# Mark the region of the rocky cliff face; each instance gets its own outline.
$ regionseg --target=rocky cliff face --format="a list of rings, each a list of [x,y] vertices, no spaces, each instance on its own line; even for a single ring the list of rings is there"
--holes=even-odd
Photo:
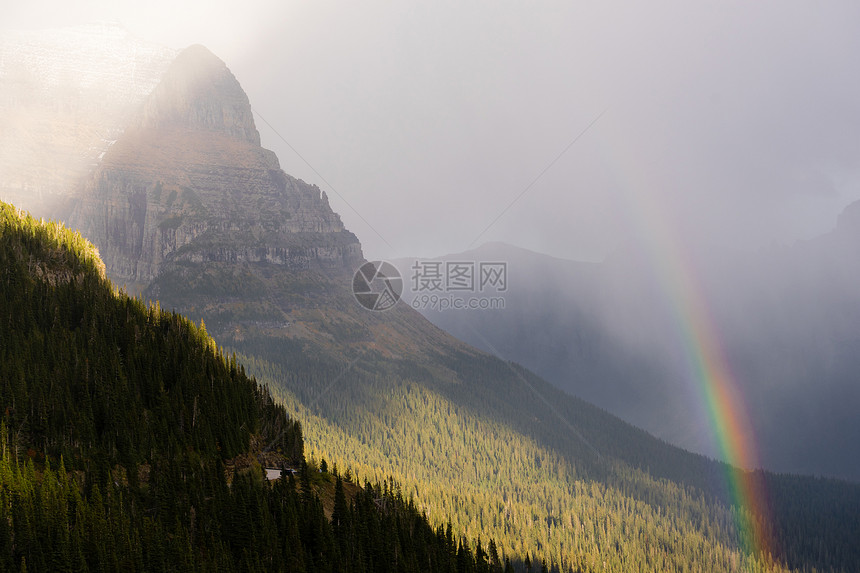
[[[0,40],[0,197],[39,216],[66,217],[61,204],[74,189],[76,184],[92,171],[160,80],[176,54],[174,50],[146,42],[133,36],[118,24],[102,23],[67,28],[4,33]]]
[[[181,52],[173,62],[168,71],[145,102],[142,112],[138,118],[138,126],[154,130],[165,129],[180,129],[224,135],[247,142],[255,146],[260,147],[260,136],[255,126],[249,100],[239,83],[223,62],[202,46],[194,45]]]
[[[353,266],[362,256],[359,242],[330,207],[326,195],[316,187],[283,173],[274,154],[262,148],[247,95],[223,62],[201,46],[192,46],[179,54],[123,134],[85,184],[71,222],[99,247],[111,277],[123,283],[143,285],[153,280],[166,264],[266,262],[297,269]]]

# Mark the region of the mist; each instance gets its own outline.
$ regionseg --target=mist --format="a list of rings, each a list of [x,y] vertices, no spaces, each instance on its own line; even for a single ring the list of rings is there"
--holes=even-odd
[[[114,3],[90,0],[75,5],[44,1],[6,7],[1,33],[116,19],[133,35],[170,52],[200,42],[226,62],[249,96],[264,146],[275,151],[285,172],[320,186],[371,260],[439,256],[498,241],[573,262],[528,268],[527,257],[502,252],[518,285],[508,296],[529,301],[518,311],[471,325],[483,333],[507,332],[514,316],[518,331],[544,334],[492,341],[512,357],[552,379],[548,364],[578,384],[567,388],[678,444],[715,455],[698,398],[689,387],[683,345],[657,262],[670,255],[700,287],[762,437],[763,463],[775,469],[858,476],[860,470],[835,463],[857,437],[856,344],[856,237],[850,225],[835,233],[837,216],[860,195],[860,83],[855,66],[860,48],[860,7],[853,3],[634,2],[509,4],[437,2],[430,5],[367,3]],[[74,105],[47,120],[87,121],[95,130],[107,111],[97,108],[110,81],[88,91],[75,86]],[[44,190],[59,194],[104,150],[96,145],[86,157],[65,157],[61,149],[52,160],[60,179]],[[34,133],[27,117],[21,127],[4,125],[6,141],[33,157],[52,134]],[[22,184],[17,196],[26,207],[34,190]],[[821,423],[819,434],[803,434],[813,421]]]
[[[637,232],[635,204],[653,204],[685,242],[752,248],[792,242],[826,232],[841,209],[859,196],[860,90],[854,54],[860,53],[860,8],[846,1],[813,7],[801,2],[771,3],[549,3],[524,5],[491,3],[412,5],[317,3],[174,3],[120,4],[92,1],[68,6],[47,1],[11,7],[3,28],[31,28],[110,19],[120,20],[134,35],[177,49],[201,42],[226,61],[250,96],[264,145],[276,151],[286,172],[321,186],[371,258],[434,256],[500,240],[567,259],[602,260]],[[602,112],[601,118],[553,164],[553,160]],[[499,217],[533,181],[528,191]]]
[[[860,391],[857,384],[860,311],[860,202],[851,205],[826,234],[789,245],[750,251],[714,247],[687,261],[683,277],[666,274],[651,252],[630,243],[599,264],[567,261],[497,242],[442,258],[448,261],[506,261],[508,287],[501,310],[450,310],[423,304],[421,293],[405,292],[404,299],[435,324],[479,348],[528,367],[557,386],[683,448],[721,459],[719,425],[725,422],[709,411],[708,385],[715,383],[709,364],[698,363],[699,336],[711,336],[718,344],[716,359],[724,363],[728,378],[718,382],[736,394],[736,415],[751,427],[744,438],[755,453],[751,465],[781,472],[860,479],[860,468],[855,453],[860,434]],[[682,293],[698,299],[700,317],[690,316],[671,281],[682,280],[695,290]],[[402,276],[410,278],[415,259],[398,260]]]

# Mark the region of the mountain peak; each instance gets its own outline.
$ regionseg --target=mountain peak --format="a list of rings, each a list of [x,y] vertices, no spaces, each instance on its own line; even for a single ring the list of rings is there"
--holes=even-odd
[[[357,238],[345,228],[320,189],[289,176],[280,169],[274,153],[261,147],[248,97],[225,63],[203,46],[193,45],[177,55],[127,128],[117,138],[93,173],[79,186],[80,194],[70,220],[99,246],[110,277],[139,287],[149,283],[172,263],[201,265],[242,262],[266,262],[295,269],[317,266],[350,268],[362,256]]]
[[[195,44],[179,53],[145,104],[140,127],[151,128],[216,132],[260,146],[260,137],[255,125],[249,99],[237,80],[223,61],[202,45]]]

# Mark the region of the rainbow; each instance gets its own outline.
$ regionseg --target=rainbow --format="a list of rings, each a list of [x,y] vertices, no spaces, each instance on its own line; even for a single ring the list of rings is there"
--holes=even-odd
[[[732,500],[738,508],[737,523],[743,550],[769,556],[773,552],[772,540],[768,530],[768,512],[767,494],[759,472],[752,471],[760,466],[755,448],[754,434],[742,398],[723,351],[705,300],[692,274],[687,270],[691,268],[675,240],[675,252],[667,250],[670,245],[664,245],[662,263],[658,271],[664,291],[669,298],[684,350],[691,366],[691,378],[700,393],[721,458],[726,461],[727,483]]]
[[[613,169],[614,174],[625,179],[618,181],[620,207],[624,210],[639,248],[654,270],[654,277],[675,323],[689,368],[689,376],[701,408],[706,415],[716,448],[725,464],[727,489],[734,507],[735,520],[742,550],[756,557],[759,562],[768,562],[774,554],[774,541],[769,527],[771,523],[767,491],[760,471],[755,471],[760,465],[752,429],[743,399],[721,345],[717,329],[701,287],[696,281],[694,268],[666,213],[657,200],[637,191],[648,178],[649,170],[633,161],[625,161],[622,169]],[[617,167],[619,158],[634,158],[635,154],[618,155],[620,136],[612,137],[612,152],[605,156],[611,158],[610,164]]]

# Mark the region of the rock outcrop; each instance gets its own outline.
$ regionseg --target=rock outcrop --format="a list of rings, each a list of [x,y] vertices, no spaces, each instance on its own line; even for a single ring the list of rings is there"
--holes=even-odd
[[[85,185],[71,222],[98,246],[113,279],[132,285],[145,285],[154,279],[166,263],[183,264],[210,262],[266,262],[298,269],[352,266],[362,258],[359,240],[345,228],[320,189],[283,173],[273,152],[263,149],[247,96],[223,62],[202,46],[192,46],[178,55],[120,139],[112,146]]]

